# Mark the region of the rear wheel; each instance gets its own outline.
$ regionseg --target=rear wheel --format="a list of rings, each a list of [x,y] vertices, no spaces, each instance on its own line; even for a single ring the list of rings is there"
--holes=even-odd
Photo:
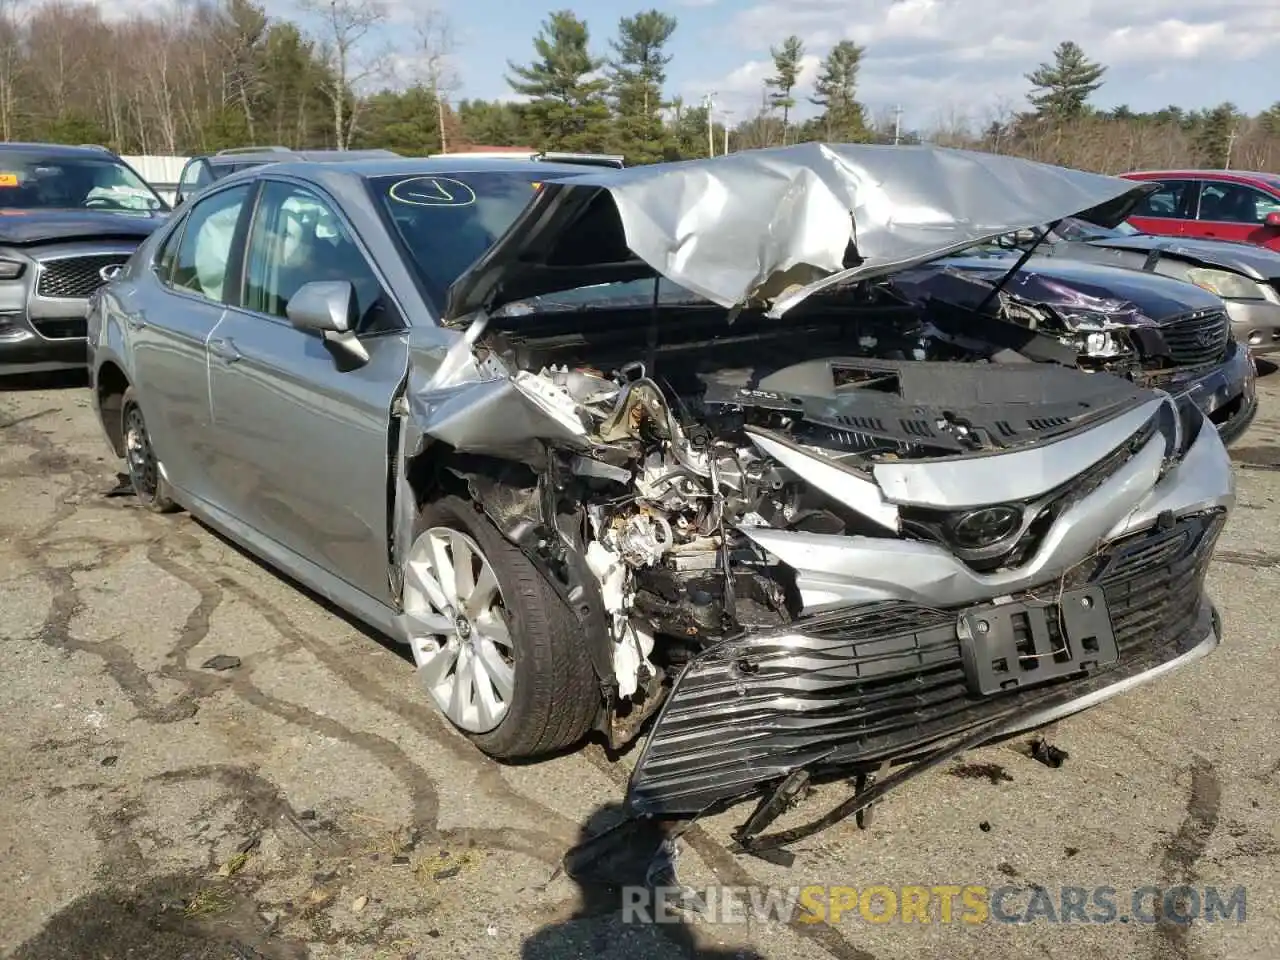
[[[167,481],[162,476],[141,408],[132,387],[127,387],[121,401],[121,434],[124,444],[126,461],[132,486],[139,502],[149,510],[159,513],[174,512],[178,507],[170,497]]]
[[[601,706],[600,692],[578,624],[570,610],[520,550],[506,540],[471,502],[450,496],[424,508],[419,517],[404,574],[404,604],[413,653],[423,685],[444,714],[483,751],[502,760],[530,759],[573,745],[588,732]]]

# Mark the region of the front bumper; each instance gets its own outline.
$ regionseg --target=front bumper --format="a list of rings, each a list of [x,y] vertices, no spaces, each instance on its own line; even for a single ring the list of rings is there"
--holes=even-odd
[[[1253,354],[1269,353],[1280,350],[1280,304],[1264,300],[1225,300],[1233,334],[1237,342],[1248,345]]]
[[[48,338],[35,331],[24,319],[16,316],[0,317],[0,376],[46,373],[85,369],[87,362],[87,342],[84,336]]]
[[[1204,579],[1235,488],[1229,462],[1215,431],[1203,429],[1175,469],[1166,473],[1125,522],[1063,574],[1030,587],[1007,590],[1014,600],[1053,601],[1067,591],[1089,586],[1103,591],[1118,657],[1105,666],[985,694],[975,689],[974,642],[961,628],[961,610],[993,595],[966,591],[940,607],[903,599],[851,604],[799,620],[784,629],[726,641],[699,654],[682,671],[660,713],[631,780],[627,804],[635,814],[686,818],[772,789],[799,770],[821,779],[875,771],[884,763],[918,759],[943,743],[1010,715],[1004,734],[1080,711],[1204,655],[1219,642],[1215,611],[1204,591]],[[1092,495],[1104,501],[1115,497],[1105,486]],[[801,585],[820,573],[800,570]],[[1054,700],[1052,709],[1039,709],[1048,693]]]
[[[1217,429],[1224,442],[1229,443],[1239,438],[1253,421],[1257,411],[1256,377],[1257,372],[1250,348],[1241,343],[1231,344],[1230,354],[1224,362],[1207,370],[1176,374],[1162,378],[1152,385],[1171,393],[1180,403],[1190,403],[1197,407]]]

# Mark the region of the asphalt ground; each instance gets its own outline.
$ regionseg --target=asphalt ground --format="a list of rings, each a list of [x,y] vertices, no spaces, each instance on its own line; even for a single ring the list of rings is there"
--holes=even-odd
[[[186,516],[155,517],[124,496],[82,382],[9,382],[0,394],[0,730],[0,949],[6,957],[177,960],[184,958],[632,957],[907,958],[1268,958],[1280,957],[1280,722],[1280,660],[1272,653],[1280,610],[1280,374],[1261,380],[1261,414],[1235,448],[1240,497],[1209,578],[1225,624],[1225,644],[1204,661],[1058,725],[1051,738],[1068,757],[1056,768],[1029,758],[1026,737],[974,752],[891,793],[864,830],[849,821],[798,845],[790,868],[732,853],[729,834],[746,809],[700,822],[680,842],[679,881],[698,891],[714,885],[709,905],[659,925],[627,921],[615,892],[557,873],[566,848],[614,821],[634,752],[611,758],[596,744],[543,764],[505,767],[484,758],[442,720],[418,689],[405,652],[364,630]],[[823,923],[730,913],[729,898],[770,886],[784,899],[806,886]],[[985,888],[986,919],[940,886]],[[906,887],[925,887],[927,918],[900,915]],[[1172,890],[1173,913],[1196,913],[1195,923],[1160,918],[1152,905]],[[822,789],[809,812],[840,798],[834,788]],[[1084,889],[1086,911],[1062,908]],[[947,923],[940,902],[956,906]]]

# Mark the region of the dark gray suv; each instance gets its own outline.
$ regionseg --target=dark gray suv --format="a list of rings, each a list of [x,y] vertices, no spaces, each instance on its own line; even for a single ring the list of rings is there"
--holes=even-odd
[[[170,207],[133,168],[105,147],[18,143],[0,144],[0,315],[0,375],[51,372],[85,366],[85,314],[88,297],[128,260],[139,243],[167,218]]]
[[[194,193],[232,173],[272,163],[291,161],[304,161],[317,162],[396,158],[400,154],[384,149],[348,151],[326,150],[294,150],[281,146],[249,146],[221,150],[213,154],[192,157],[183,168],[176,194],[176,203],[181,204]]]

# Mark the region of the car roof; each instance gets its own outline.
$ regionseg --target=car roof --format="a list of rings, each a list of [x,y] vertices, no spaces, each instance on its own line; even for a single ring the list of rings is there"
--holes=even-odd
[[[339,174],[364,179],[400,176],[404,177],[491,172],[537,174],[557,173],[569,175],[581,175],[586,172],[581,164],[544,161],[455,155],[436,158],[388,158],[332,160],[323,164],[323,177]],[[321,176],[321,171],[311,164],[282,160],[272,166],[272,172],[309,178]],[[257,171],[246,171],[239,175],[251,176]]]
[[[1280,177],[1273,173],[1240,170],[1188,169],[1173,169],[1169,170],[1151,170],[1133,171],[1120,175],[1127,178],[1158,178],[1162,177],[1177,178],[1213,179],[1234,182],[1246,182],[1263,183],[1275,188],[1280,186]]]
[[[347,162],[355,159],[378,158],[392,158],[400,156],[393,151],[380,149],[348,151],[326,150],[279,150],[264,148],[260,150],[247,150],[206,155],[201,158],[215,165],[231,165],[245,163],[276,163],[293,161],[314,162]]]
[[[75,157],[120,159],[117,155],[105,147],[96,145],[73,145],[33,142],[0,142],[0,153],[36,153],[50,157]]]

